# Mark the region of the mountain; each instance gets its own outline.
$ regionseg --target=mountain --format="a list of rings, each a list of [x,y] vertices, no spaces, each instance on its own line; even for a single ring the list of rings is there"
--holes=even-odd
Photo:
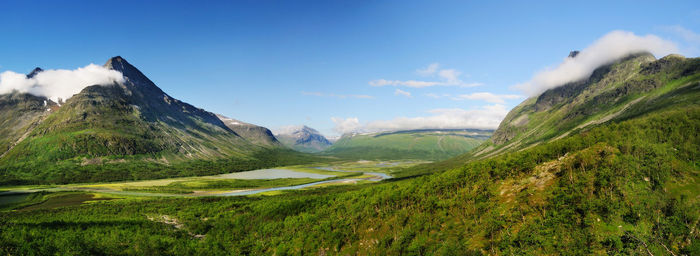
[[[300,126],[298,127],[289,127],[283,131],[275,135],[285,146],[301,152],[313,153],[322,151],[330,147],[332,143],[329,140],[316,130],[307,126]]]
[[[263,164],[255,158],[268,150],[284,150],[267,129],[249,124],[241,126],[232,125],[230,120],[173,98],[159,88],[140,71],[121,57],[113,57],[103,66],[122,73],[125,79],[123,83],[88,86],[59,106],[42,97],[15,93],[0,96],[0,115],[4,133],[0,141],[3,150],[0,159],[0,174],[4,183],[57,183],[100,180],[134,179],[193,174],[201,172],[220,172],[251,168]],[[36,69],[32,74],[42,71]]]
[[[599,67],[585,80],[569,83],[546,91],[541,94],[527,99],[509,112],[491,138],[470,152],[442,162],[415,167],[411,175],[420,175],[446,169],[456,168],[472,160],[490,158],[504,153],[521,151],[564,138],[572,134],[581,133],[605,123],[624,120],[649,112],[676,107],[683,107],[683,104],[693,105],[697,104],[697,86],[693,87],[700,79],[700,58],[686,58],[680,55],[672,54],[657,60],[652,54],[641,52],[620,59],[610,64]]]
[[[679,55],[670,55],[658,60],[650,53],[638,53],[619,60],[611,64],[600,67],[587,79],[563,85],[526,100],[511,111],[502,122],[489,141],[474,151],[473,156],[481,158],[497,155],[502,152],[522,150],[545,142],[557,140],[577,131],[584,130],[615,119],[622,119],[655,105],[659,100],[683,86],[696,80],[700,64],[697,59],[687,59]]]
[[[270,130],[264,127],[248,123],[242,122],[242,121],[226,117],[222,115],[217,115],[218,118],[230,129],[237,134],[241,136],[251,143],[261,146],[265,146],[269,147],[271,146],[278,147],[282,144],[277,140]]]
[[[360,159],[377,159],[381,160],[404,159],[441,160],[467,152],[479,145],[491,136],[491,131],[466,129],[462,130],[457,129],[451,130],[429,129],[427,130],[415,130],[384,132],[363,134],[355,133],[345,134],[329,148],[322,153],[345,158]]]

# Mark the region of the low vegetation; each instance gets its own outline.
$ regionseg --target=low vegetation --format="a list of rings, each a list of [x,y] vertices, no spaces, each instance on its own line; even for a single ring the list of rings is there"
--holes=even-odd
[[[558,254],[579,255],[602,254],[700,254],[700,205],[697,184],[700,177],[699,149],[700,107],[695,106],[680,110],[667,109],[604,125],[525,150],[467,163],[458,168],[431,175],[373,185],[342,186],[302,191],[285,192],[283,196],[264,196],[228,198],[121,200],[22,212],[0,212],[0,253],[5,254],[61,254],[65,255],[106,254],[118,255],[201,254],[403,254],[418,255],[430,252],[441,254]],[[179,221],[181,228],[147,218],[164,215]]]

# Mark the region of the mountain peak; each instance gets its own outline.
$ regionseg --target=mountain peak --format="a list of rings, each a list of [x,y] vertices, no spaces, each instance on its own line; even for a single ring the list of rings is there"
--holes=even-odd
[[[581,51],[573,50],[575,51],[570,51],[569,55],[567,56],[570,58],[575,58],[580,52]]]
[[[132,69],[136,69],[136,68],[120,56],[116,56],[111,58],[106,62],[104,66],[107,68],[123,72],[126,70]]]
[[[278,131],[276,135],[280,142],[289,147],[298,151],[305,152],[318,152],[327,148],[332,144],[323,135],[316,130],[305,125],[301,125],[297,126],[287,126]]]
[[[27,78],[31,78],[35,77],[38,73],[45,71],[39,67],[36,67],[36,68],[32,70],[29,74],[26,75]]]
[[[148,88],[148,90],[152,90],[155,96],[162,97],[163,92],[147,77],[138,69],[121,56],[116,56],[111,58],[105,63],[104,67],[113,70],[121,72],[124,77],[133,85],[139,87]]]

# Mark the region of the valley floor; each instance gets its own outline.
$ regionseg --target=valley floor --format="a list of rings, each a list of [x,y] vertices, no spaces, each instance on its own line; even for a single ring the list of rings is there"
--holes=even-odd
[[[392,178],[392,174],[398,170],[428,162],[411,160],[399,161],[361,161],[289,166],[217,175],[122,182],[70,184],[64,185],[49,185],[0,187],[0,209],[11,210],[26,210],[58,207],[68,205],[76,205],[82,203],[89,203],[107,199],[112,200],[130,198],[166,197],[242,196],[259,194],[268,195],[279,194],[286,190],[312,189],[327,186],[372,183]],[[33,193],[39,194],[44,196],[30,195]],[[65,204],[60,202],[71,202]]]

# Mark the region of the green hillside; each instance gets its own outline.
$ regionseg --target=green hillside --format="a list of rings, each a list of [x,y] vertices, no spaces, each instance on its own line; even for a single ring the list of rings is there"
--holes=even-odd
[[[413,130],[409,131],[389,132],[369,134],[347,134],[342,137],[323,153],[344,158],[355,159],[376,159],[380,160],[395,159],[408,159],[437,160],[449,158],[466,152],[474,148],[483,142],[491,135],[491,131],[473,130]]]
[[[696,82],[700,79],[700,59],[687,59],[679,55],[670,55],[658,60],[650,53],[640,53],[622,59],[614,63],[599,68],[586,80],[572,83],[549,90],[538,96],[530,98],[516,107],[508,114],[490,140],[474,151],[473,157],[482,158],[492,156],[502,152],[518,150],[564,137],[573,131],[590,127],[628,114],[637,109],[650,104],[660,96],[681,86]]]

